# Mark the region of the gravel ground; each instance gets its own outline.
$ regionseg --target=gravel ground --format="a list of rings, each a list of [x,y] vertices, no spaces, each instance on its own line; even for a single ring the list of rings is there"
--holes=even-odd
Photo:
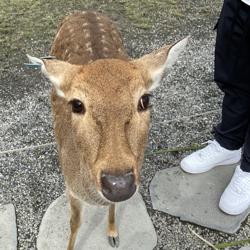
[[[14,0],[10,1],[2,0],[0,4],[0,139],[0,177],[0,204],[12,202],[15,206],[17,215],[18,237],[18,250],[34,249],[39,226],[43,215],[50,203],[63,193],[64,188],[63,179],[58,167],[57,152],[54,142],[52,127],[50,101],[49,95],[50,85],[38,72],[34,72],[24,69],[22,65],[25,60],[25,53],[41,56],[47,54],[59,19],[74,9],[84,9],[88,8],[102,10],[117,21],[124,37],[126,46],[130,54],[135,57],[139,56],[161,46],[166,42],[175,41],[191,33],[191,38],[186,53],[182,55],[178,63],[164,79],[160,88],[155,91],[153,101],[152,124],[147,152],[160,149],[181,146],[187,146],[205,141],[212,137],[212,128],[220,118],[221,94],[213,81],[213,54],[215,38],[213,27],[218,16],[221,4],[220,0],[192,1],[158,0],[154,1],[144,0],[140,4],[135,1],[126,0],[110,1],[97,1],[92,0],[84,1],[51,1]],[[148,188],[151,180],[156,172],[161,169],[177,166],[181,158],[188,153],[151,154],[146,156],[142,174],[141,192],[158,235],[158,243],[156,249],[210,249],[189,232],[187,225],[176,218],[152,209]],[[250,218],[248,218],[236,234],[230,235],[197,226],[192,227],[202,236],[213,243],[233,241],[250,238]],[[46,144],[51,144],[28,150],[20,150],[23,148]]]

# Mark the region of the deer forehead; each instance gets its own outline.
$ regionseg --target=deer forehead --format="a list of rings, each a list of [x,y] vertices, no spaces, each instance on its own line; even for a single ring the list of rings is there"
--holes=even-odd
[[[101,103],[103,106],[108,105],[112,105],[116,107],[121,106],[134,102],[138,102],[138,98],[145,93],[146,89],[145,84],[139,70],[135,66],[128,62],[118,60],[108,59],[99,60],[87,65],[84,65],[82,68],[69,84],[70,91],[69,92],[70,98],[76,98],[85,99],[93,105],[93,103]]]

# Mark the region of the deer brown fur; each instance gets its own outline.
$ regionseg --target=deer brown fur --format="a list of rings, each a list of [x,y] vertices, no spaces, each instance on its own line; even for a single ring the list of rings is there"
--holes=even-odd
[[[110,206],[108,234],[111,246],[118,246],[118,234],[115,224],[115,202],[127,199],[133,195],[140,182],[140,171],[149,129],[150,115],[148,107],[148,94],[160,81],[166,68],[170,67],[176,60],[178,55],[186,45],[187,38],[174,45],[164,46],[158,50],[135,60],[129,58],[124,48],[120,34],[113,22],[107,17],[97,12],[77,12],[68,16],[62,21],[52,45],[51,54],[55,56],[57,60],[42,60],[37,58],[29,57],[31,62],[41,64],[43,73],[49,78],[53,86],[51,98],[54,118],[54,127],[62,170],[71,207],[71,233],[67,250],[73,250],[78,228],[81,223],[81,200],[93,204]]]

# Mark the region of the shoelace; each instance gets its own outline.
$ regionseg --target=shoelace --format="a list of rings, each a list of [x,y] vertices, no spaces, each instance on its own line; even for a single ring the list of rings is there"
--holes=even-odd
[[[199,150],[199,156],[204,159],[210,158],[210,156],[216,152],[220,152],[221,151],[216,142],[212,140],[209,140],[206,142],[200,144],[203,145],[207,144],[209,146],[204,147],[203,149]]]

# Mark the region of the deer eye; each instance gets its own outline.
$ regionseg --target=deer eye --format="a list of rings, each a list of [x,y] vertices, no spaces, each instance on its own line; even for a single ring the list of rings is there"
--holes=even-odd
[[[150,106],[150,96],[152,95],[148,94],[144,94],[140,99],[138,105],[138,110],[139,112],[146,111]]]
[[[72,112],[74,113],[83,114],[85,113],[85,109],[84,105],[81,101],[77,99],[74,99],[69,102],[71,104],[72,108]]]

